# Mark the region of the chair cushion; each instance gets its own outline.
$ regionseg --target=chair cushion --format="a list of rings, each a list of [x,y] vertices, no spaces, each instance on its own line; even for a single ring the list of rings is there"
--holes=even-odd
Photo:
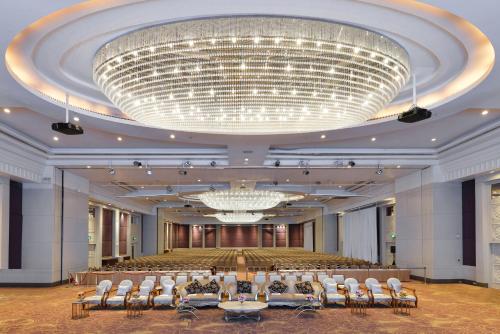
[[[197,280],[194,280],[194,281],[186,286],[185,289],[188,294],[194,294],[201,293],[203,292],[203,288],[202,284]]]
[[[412,295],[407,295],[403,298],[404,297],[400,297],[399,293],[397,293],[397,298],[401,298],[406,300],[415,301],[416,301],[416,297]]]
[[[381,284],[371,284],[371,289],[373,294],[383,294],[383,293],[382,289]]]
[[[335,293],[328,293],[327,292],[326,297],[327,302],[345,302],[345,297],[343,294]]]
[[[337,284],[330,283],[326,283],[328,284],[325,284],[325,289],[327,294],[337,294]]]
[[[252,285],[250,281],[237,281],[237,293],[252,293]]]
[[[284,283],[280,281],[273,281],[269,286],[268,288],[271,293],[285,293],[288,289],[287,285]]]
[[[309,281],[305,281],[305,282],[296,283],[295,286],[296,289],[298,293],[306,294],[310,294],[314,293],[314,290],[310,282]]]
[[[272,302],[293,302],[291,303],[299,302],[303,302],[306,300],[304,295],[302,294],[283,293],[281,294],[271,294],[269,300]]]
[[[96,286],[96,295],[98,296],[102,296],[105,292],[105,291],[104,287],[98,286]]]
[[[119,296],[125,296],[130,289],[130,287],[128,286],[123,286],[122,285],[118,286],[118,287],[116,295]]]
[[[216,281],[214,280],[213,280],[208,283],[202,286],[202,292],[205,293],[215,293],[215,294],[219,292],[220,288]]]
[[[96,296],[91,296],[84,298],[84,302],[85,301],[90,304],[100,304],[102,300],[102,296],[98,295],[94,295]]]
[[[349,285],[349,291],[353,293],[355,293],[358,289],[359,291],[359,284],[357,283],[352,283],[350,284]]]
[[[373,293],[373,298],[375,302],[385,302],[393,300],[391,299],[393,298],[389,295],[381,293]]]
[[[369,299],[370,298],[366,295],[365,294],[360,297],[359,297],[354,293],[350,294],[349,295],[350,299],[352,300],[356,300],[360,301],[360,300],[364,301],[368,301]]]
[[[110,297],[106,300],[106,304],[113,305],[120,305],[124,304],[125,296],[117,296],[119,295]]]
[[[172,295],[172,291],[175,285],[173,282],[169,284],[170,283],[164,282],[163,281],[161,285],[162,289],[161,294],[164,295]]]
[[[154,303],[159,305],[163,305],[167,304],[168,305],[172,304],[173,298],[173,296],[171,295],[160,295],[154,297]]]
[[[216,294],[207,294],[200,293],[196,294],[190,294],[188,295],[190,303],[195,302],[205,302],[210,301],[214,302],[218,301],[218,295]]]

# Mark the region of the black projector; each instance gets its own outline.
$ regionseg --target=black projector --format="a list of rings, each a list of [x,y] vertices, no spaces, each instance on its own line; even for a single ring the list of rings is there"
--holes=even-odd
[[[430,118],[432,114],[428,109],[421,108],[414,105],[411,109],[398,115],[398,121],[408,123],[413,123],[421,121]]]
[[[58,122],[60,123],[52,123],[52,130],[62,133],[66,135],[80,135],[84,133],[84,132],[83,128],[78,125],[74,124],[67,122],[69,123]]]

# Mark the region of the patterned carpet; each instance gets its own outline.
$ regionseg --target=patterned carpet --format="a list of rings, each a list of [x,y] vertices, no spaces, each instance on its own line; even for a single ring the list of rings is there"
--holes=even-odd
[[[500,291],[459,284],[444,284],[424,285],[420,283],[407,284],[416,288],[419,296],[419,309],[412,309],[411,316],[395,315],[390,308],[382,307],[368,310],[367,316],[363,317],[351,314],[349,309],[338,307],[328,307],[314,314],[309,314],[296,320],[294,309],[282,308],[267,309],[263,313],[263,320],[259,323],[249,320],[226,322],[222,319],[223,311],[215,308],[202,309],[198,313],[200,320],[180,320],[177,313],[170,309],[146,310],[140,319],[127,319],[125,310],[92,310],[89,318],[78,320],[71,320],[71,302],[82,288],[65,286],[50,288],[0,288],[0,333],[243,333],[358,333],[459,333],[500,333]]]

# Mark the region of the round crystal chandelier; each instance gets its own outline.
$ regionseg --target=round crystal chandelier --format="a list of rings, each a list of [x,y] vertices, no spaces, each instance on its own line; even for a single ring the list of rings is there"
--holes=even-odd
[[[216,213],[212,215],[205,215],[211,217],[215,217],[220,221],[224,223],[254,223],[260,221],[265,215],[261,212],[245,212],[238,211],[234,212],[222,212]]]
[[[226,190],[212,191],[194,195],[182,196],[186,199],[191,200],[197,200],[202,202],[208,207],[222,211],[257,211],[272,208],[284,201],[292,201],[302,199],[303,195],[293,195],[280,192],[263,190],[237,189],[232,189],[230,190]]]
[[[96,84],[114,105],[134,120],[147,125],[173,130],[226,134],[280,134],[329,130],[358,125],[368,120],[395,98],[410,76],[409,54],[398,43],[378,33],[347,25],[310,19],[262,16],[237,16],[235,17],[198,19],[154,26],[124,35],[104,45],[96,54],[93,65],[93,77]]]

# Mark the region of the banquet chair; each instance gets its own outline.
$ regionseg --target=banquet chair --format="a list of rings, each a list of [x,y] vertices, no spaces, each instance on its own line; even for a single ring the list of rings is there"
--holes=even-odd
[[[339,288],[344,289],[345,287],[344,278],[345,280],[344,275],[335,274],[331,276],[336,281],[339,286]]]
[[[405,292],[406,294],[405,299],[408,299],[415,304],[415,309],[418,305],[418,298],[416,292],[416,290],[411,288],[403,287],[399,279],[392,277],[387,280],[387,286],[389,289],[392,297],[396,300],[401,297],[401,292]]]
[[[131,280],[127,279],[126,280],[122,280],[117,287],[115,295],[107,298],[105,302],[106,307],[107,306],[121,306],[126,307],[127,303],[130,298],[131,292],[133,287],[133,283]]]
[[[150,305],[151,301],[154,291],[154,284],[155,283],[150,280],[144,280],[138,288],[138,298],[141,303],[142,304],[146,306]]]
[[[323,283],[323,281],[327,278],[328,278],[330,277],[326,274],[318,274],[317,277],[318,282]]]
[[[282,276],[279,274],[272,274],[274,275],[269,275],[269,280],[270,282],[277,281],[281,281]]]
[[[352,300],[357,299],[355,300],[360,300],[364,301],[369,302],[370,300],[366,292],[360,286],[359,282],[354,278],[346,278],[344,282],[344,289],[346,293],[347,297],[347,301],[349,305],[350,304]],[[360,290],[364,293],[359,297],[357,296],[355,292],[359,290]]]
[[[189,280],[188,279],[187,275],[177,275],[175,281],[176,285],[183,284],[181,283],[185,283]]]
[[[387,304],[391,306],[393,305],[393,298],[388,288],[382,286],[377,279],[373,278],[367,278],[365,281],[365,285],[367,289],[372,305],[376,303]],[[385,288],[389,294],[383,293]]]
[[[313,277],[315,277],[311,274],[306,274],[301,276],[301,281],[303,282],[307,281],[312,283],[314,281]]]

